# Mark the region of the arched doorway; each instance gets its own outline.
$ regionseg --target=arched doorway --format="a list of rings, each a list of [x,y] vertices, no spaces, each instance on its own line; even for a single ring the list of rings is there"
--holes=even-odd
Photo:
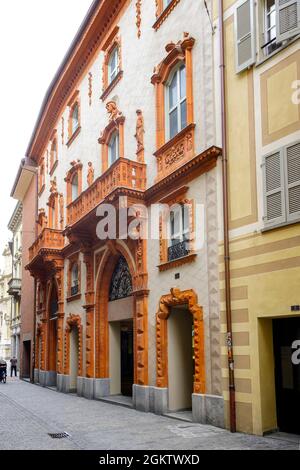
[[[64,390],[68,392],[75,393],[77,390],[78,377],[82,377],[83,373],[82,368],[83,364],[82,349],[82,343],[83,337],[81,317],[78,315],[73,315],[71,313],[67,319],[65,333],[65,367],[64,372],[66,376],[69,376],[69,384]]]
[[[78,367],[79,351],[79,338],[78,329],[75,327],[73,327],[70,334],[70,392],[76,392],[77,390]]]
[[[198,304],[197,294],[192,290],[182,291],[178,289],[171,289],[171,293],[161,297],[158,310],[156,327],[157,341],[157,387],[161,389],[168,389],[169,394],[168,399],[168,407],[169,411],[192,408],[192,394],[205,394],[206,387],[205,374],[204,339],[203,310]]]
[[[108,311],[109,335],[109,363],[110,385],[112,395],[122,395],[132,397],[132,389],[134,381],[134,373],[133,314],[132,279],[127,262],[123,256],[120,256],[116,263],[111,279],[109,288]]]
[[[49,371],[47,385],[50,386],[56,386],[57,380],[57,336],[58,302],[58,297],[57,288],[54,280],[52,283],[48,305],[48,373]]]
[[[173,307],[168,321],[168,390],[169,394],[168,399],[170,411],[192,410],[192,402],[194,371],[193,335],[193,318],[186,305],[178,307]]]

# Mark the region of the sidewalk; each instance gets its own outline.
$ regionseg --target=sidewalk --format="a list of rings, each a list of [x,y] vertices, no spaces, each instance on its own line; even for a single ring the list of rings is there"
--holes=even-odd
[[[278,438],[249,436],[240,434],[231,434],[227,431],[212,427],[191,423],[187,423],[170,418],[143,413],[130,409],[98,401],[91,401],[72,395],[66,395],[9,377],[6,385],[0,384],[0,404],[1,408],[0,435],[2,449],[50,449],[125,450],[139,449],[148,450],[164,450],[239,449],[278,449],[299,450],[299,441],[286,440],[285,436]],[[70,437],[63,439],[52,439],[48,433],[68,433]]]

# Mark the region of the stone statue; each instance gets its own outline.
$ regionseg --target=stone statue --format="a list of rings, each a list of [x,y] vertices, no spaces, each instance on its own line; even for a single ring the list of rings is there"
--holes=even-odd
[[[57,181],[55,176],[54,179],[50,181],[50,186],[51,184],[50,191],[52,193],[56,193],[57,191]]]
[[[136,128],[136,132],[135,137],[137,141],[137,153],[144,149],[144,135],[145,131],[144,126],[144,120],[142,112],[139,108],[136,112],[137,116]]]
[[[88,169],[87,180],[88,186],[91,186],[93,184],[94,180],[94,170],[92,162],[88,162]]]
[[[60,194],[59,199],[60,215],[60,219],[61,229],[63,229],[64,221],[64,198],[63,194]]]

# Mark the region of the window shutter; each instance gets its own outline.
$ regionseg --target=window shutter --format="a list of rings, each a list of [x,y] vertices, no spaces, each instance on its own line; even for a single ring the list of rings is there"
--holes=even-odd
[[[265,156],[263,165],[264,177],[264,220],[265,226],[277,225],[286,221],[285,204],[284,179],[283,158],[283,151],[281,149],[275,153]]]
[[[275,0],[276,10],[276,41],[280,42],[287,39],[292,37],[300,33],[300,0]]]
[[[300,218],[300,142],[299,142],[290,146],[286,147],[285,152],[285,162],[286,184],[287,217],[287,221],[292,221]]]
[[[236,52],[236,69],[238,73],[255,63],[256,59],[255,34],[254,7],[254,0],[246,0],[237,7],[235,11],[235,30]]]

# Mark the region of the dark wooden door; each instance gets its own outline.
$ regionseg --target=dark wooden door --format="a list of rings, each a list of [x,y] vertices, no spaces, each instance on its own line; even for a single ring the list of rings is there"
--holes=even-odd
[[[133,326],[132,322],[129,322],[124,325],[121,325],[121,393],[126,396],[132,396],[132,388],[134,379],[133,374],[133,366],[134,362],[133,351]]]

